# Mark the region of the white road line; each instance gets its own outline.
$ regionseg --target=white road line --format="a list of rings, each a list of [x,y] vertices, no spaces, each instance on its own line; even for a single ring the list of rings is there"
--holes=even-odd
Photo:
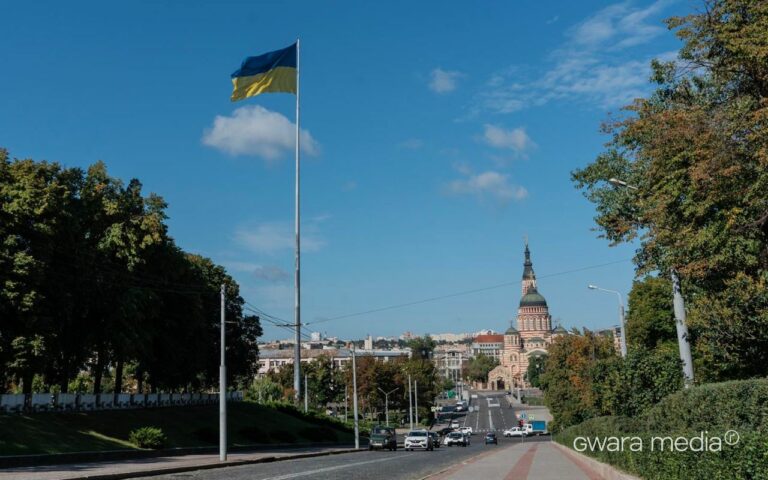
[[[268,477],[274,480],[284,480],[313,475],[353,467],[397,459],[402,457],[394,456],[393,457],[383,458],[372,460],[329,467],[308,471],[294,473],[273,477]]]
[[[488,411],[489,427],[489,431],[494,431],[494,429],[492,417],[492,411],[489,407]]]

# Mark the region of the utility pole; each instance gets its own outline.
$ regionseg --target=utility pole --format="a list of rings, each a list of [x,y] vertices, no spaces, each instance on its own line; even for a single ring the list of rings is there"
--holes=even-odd
[[[418,412],[418,385],[417,380],[414,380],[414,392],[415,412],[415,422],[417,426],[419,425]]]
[[[220,380],[219,403],[219,453],[220,461],[226,461],[227,457],[227,422],[226,399],[226,377],[225,354],[225,286],[223,283],[220,290],[221,313],[220,311],[220,345],[221,349],[220,356]]]
[[[410,429],[413,430],[413,413],[412,406],[413,402],[412,397],[411,376],[412,375],[408,374],[408,378],[409,398],[409,417]]]
[[[308,383],[307,379],[308,377],[306,372],[304,375],[304,412],[307,413],[308,411]]]
[[[345,423],[348,419],[348,389],[346,385],[345,386],[345,394],[344,417]]]
[[[680,356],[683,363],[683,368],[685,387],[687,388],[693,383],[694,377],[688,330],[686,323],[686,314],[679,279],[676,271],[673,267],[670,272],[672,282],[673,294],[673,304]]]
[[[355,449],[359,449],[359,436],[358,413],[358,399],[357,394],[356,371],[356,359],[355,346],[353,342],[352,351],[352,357],[353,379],[353,403],[354,425]]]

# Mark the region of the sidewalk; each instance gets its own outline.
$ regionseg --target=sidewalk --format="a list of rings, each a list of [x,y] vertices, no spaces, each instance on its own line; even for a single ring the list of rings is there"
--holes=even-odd
[[[218,454],[211,454],[157,457],[119,461],[97,462],[31,467],[23,467],[0,469],[0,480],[72,480],[79,479],[100,480],[129,478],[139,476],[167,474],[194,470],[259,463],[351,452],[356,450],[345,447],[325,447],[323,448],[308,448],[272,450],[258,452],[229,454],[226,462],[219,462]]]
[[[530,442],[511,445],[498,448],[488,447],[487,451],[462,463],[429,478],[429,480],[465,480],[469,478],[475,479],[524,480],[528,479],[545,480],[600,480],[604,478],[588,465],[578,461],[567,455],[550,442]]]

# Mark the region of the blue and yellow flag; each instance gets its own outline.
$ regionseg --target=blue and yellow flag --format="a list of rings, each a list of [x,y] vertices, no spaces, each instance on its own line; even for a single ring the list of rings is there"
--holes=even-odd
[[[264,93],[275,92],[296,93],[297,87],[297,45],[294,44],[286,48],[257,56],[246,58],[239,69],[232,74],[233,90],[231,98],[233,102]]]

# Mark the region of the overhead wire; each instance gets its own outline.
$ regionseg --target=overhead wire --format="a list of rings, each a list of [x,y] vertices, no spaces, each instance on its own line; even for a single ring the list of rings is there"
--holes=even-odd
[[[491,290],[520,284],[520,281],[507,282],[490,286],[467,290],[423,299],[409,302],[391,305],[353,313],[347,314],[306,323],[305,325],[312,325],[322,323],[375,313],[390,310],[432,302]],[[632,259],[621,260],[583,267],[571,270],[538,276],[538,279],[554,277],[607,266],[631,261]]]

